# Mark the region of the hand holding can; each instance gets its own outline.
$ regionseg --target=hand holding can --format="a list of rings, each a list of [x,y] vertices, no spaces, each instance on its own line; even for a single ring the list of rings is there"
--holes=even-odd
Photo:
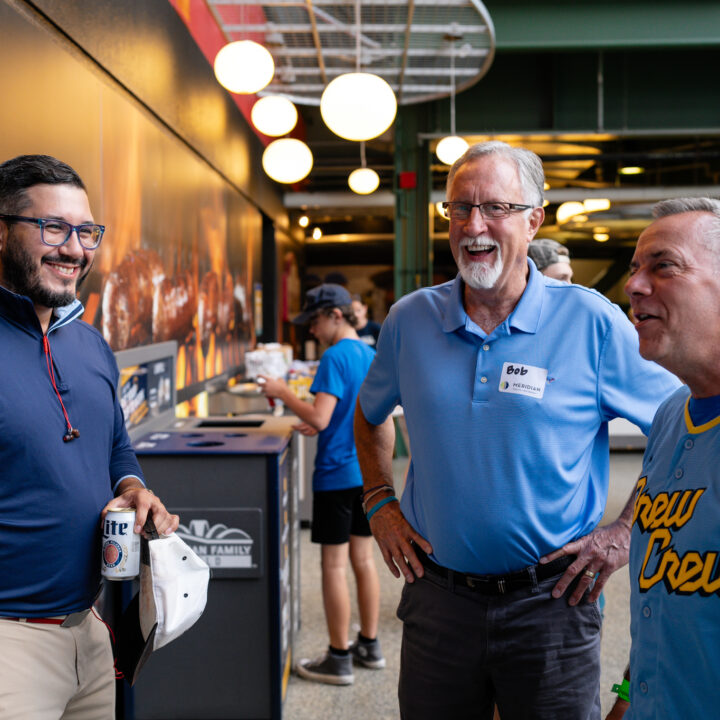
[[[101,572],[103,577],[110,580],[127,580],[138,576],[140,563],[140,535],[134,532],[135,518],[135,508],[108,508],[103,525],[102,552],[102,563]]]

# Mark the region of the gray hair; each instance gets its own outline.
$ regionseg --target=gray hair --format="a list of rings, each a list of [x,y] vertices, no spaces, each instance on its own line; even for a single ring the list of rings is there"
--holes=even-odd
[[[655,204],[652,211],[653,217],[657,219],[673,215],[691,212],[707,212],[713,215],[710,229],[701,235],[699,239],[701,244],[715,256],[715,260],[720,264],[720,200],[706,197],[688,197],[663,200]]]
[[[516,166],[522,189],[524,201],[534,207],[542,207],[544,198],[544,173],[541,160],[535,153],[524,148],[513,147],[503,141],[491,141],[472,145],[452,166],[447,177],[446,191],[449,192],[454,177],[462,165],[482,156],[496,154],[514,162]]]

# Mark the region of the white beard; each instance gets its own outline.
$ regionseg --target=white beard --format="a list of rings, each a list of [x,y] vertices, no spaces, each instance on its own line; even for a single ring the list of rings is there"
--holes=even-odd
[[[460,242],[460,249],[474,245],[491,245],[496,248],[495,252],[496,256],[493,265],[488,265],[484,263],[467,262],[460,252],[458,266],[462,279],[468,286],[474,289],[492,289],[503,271],[503,262],[501,249],[497,242],[487,237],[480,236],[475,238],[463,237]]]

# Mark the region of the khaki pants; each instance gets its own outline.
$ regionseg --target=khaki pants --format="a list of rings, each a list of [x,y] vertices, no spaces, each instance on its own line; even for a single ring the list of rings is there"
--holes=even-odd
[[[0,618],[0,719],[8,720],[114,720],[115,682],[112,652],[108,631],[102,622],[90,612],[80,625],[68,628],[50,624],[31,624]]]

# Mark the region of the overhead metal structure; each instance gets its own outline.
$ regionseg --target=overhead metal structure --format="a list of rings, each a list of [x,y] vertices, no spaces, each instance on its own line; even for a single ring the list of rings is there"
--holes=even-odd
[[[322,93],[328,83],[340,74],[359,70],[379,75],[389,83],[401,105],[419,103],[447,96],[451,93],[450,70],[454,42],[456,93],[477,83],[491,66],[495,51],[495,33],[491,18],[483,3],[475,0],[360,0],[360,31],[358,47],[356,0],[281,0],[259,3],[254,0],[206,0],[228,41],[251,39],[265,46],[274,57],[276,68],[274,80],[260,95],[284,95],[297,104],[319,105]]]

